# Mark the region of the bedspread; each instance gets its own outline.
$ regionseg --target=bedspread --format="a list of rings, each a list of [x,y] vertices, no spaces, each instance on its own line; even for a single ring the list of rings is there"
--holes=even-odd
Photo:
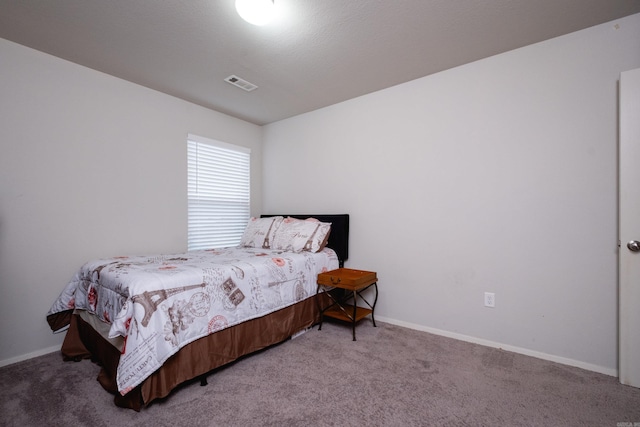
[[[119,392],[123,395],[139,384],[182,347],[206,335],[247,320],[263,316],[314,295],[317,287],[317,273],[338,268],[338,260],[334,251],[328,248],[318,253],[303,252],[298,253],[248,248],[225,248],[170,255],[119,257],[88,262],[76,274],[50,309],[48,315],[73,309],[86,310],[110,325],[109,337],[123,336],[125,341],[118,368],[117,379]]]

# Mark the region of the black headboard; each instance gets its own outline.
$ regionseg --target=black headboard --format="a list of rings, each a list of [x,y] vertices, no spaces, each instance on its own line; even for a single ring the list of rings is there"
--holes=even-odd
[[[320,214],[316,215],[306,214],[295,214],[285,215],[272,214],[268,215],[260,215],[264,217],[281,216],[286,217],[288,216],[299,219],[304,219],[312,217],[317,219],[322,222],[328,222],[332,223],[327,246],[335,251],[338,257],[340,267],[344,267],[344,263],[348,258],[348,252],[349,244],[348,240],[349,236],[349,214]]]

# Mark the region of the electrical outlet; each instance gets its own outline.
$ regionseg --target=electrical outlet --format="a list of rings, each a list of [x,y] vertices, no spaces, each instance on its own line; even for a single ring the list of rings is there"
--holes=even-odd
[[[491,308],[495,307],[495,293],[489,292],[485,292],[484,295],[484,303],[485,307],[491,307]]]

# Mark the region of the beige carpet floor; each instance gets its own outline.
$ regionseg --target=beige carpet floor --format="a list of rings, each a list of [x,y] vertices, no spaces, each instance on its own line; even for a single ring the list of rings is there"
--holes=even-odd
[[[366,318],[357,328],[357,342],[352,342],[349,327],[338,323],[324,323],[322,332],[315,328],[299,337],[240,360],[211,374],[205,387],[194,381],[178,389],[169,398],[155,402],[140,412],[114,407],[111,395],[104,391],[96,380],[99,368],[90,361],[64,362],[59,354],[54,353],[0,368],[0,426],[392,426],[627,426],[640,425],[640,389],[620,385],[616,378],[543,360],[378,322],[377,329]]]

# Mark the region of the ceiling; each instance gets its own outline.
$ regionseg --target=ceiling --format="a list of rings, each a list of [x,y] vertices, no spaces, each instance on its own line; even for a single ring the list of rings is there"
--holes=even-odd
[[[0,37],[260,125],[270,123],[500,53],[640,12],[640,0],[274,0],[279,16],[271,23],[260,28],[244,22],[235,11],[234,0],[191,0],[185,1],[129,0],[0,0]],[[236,75],[258,86],[256,90],[246,92],[224,81],[229,75]]]

